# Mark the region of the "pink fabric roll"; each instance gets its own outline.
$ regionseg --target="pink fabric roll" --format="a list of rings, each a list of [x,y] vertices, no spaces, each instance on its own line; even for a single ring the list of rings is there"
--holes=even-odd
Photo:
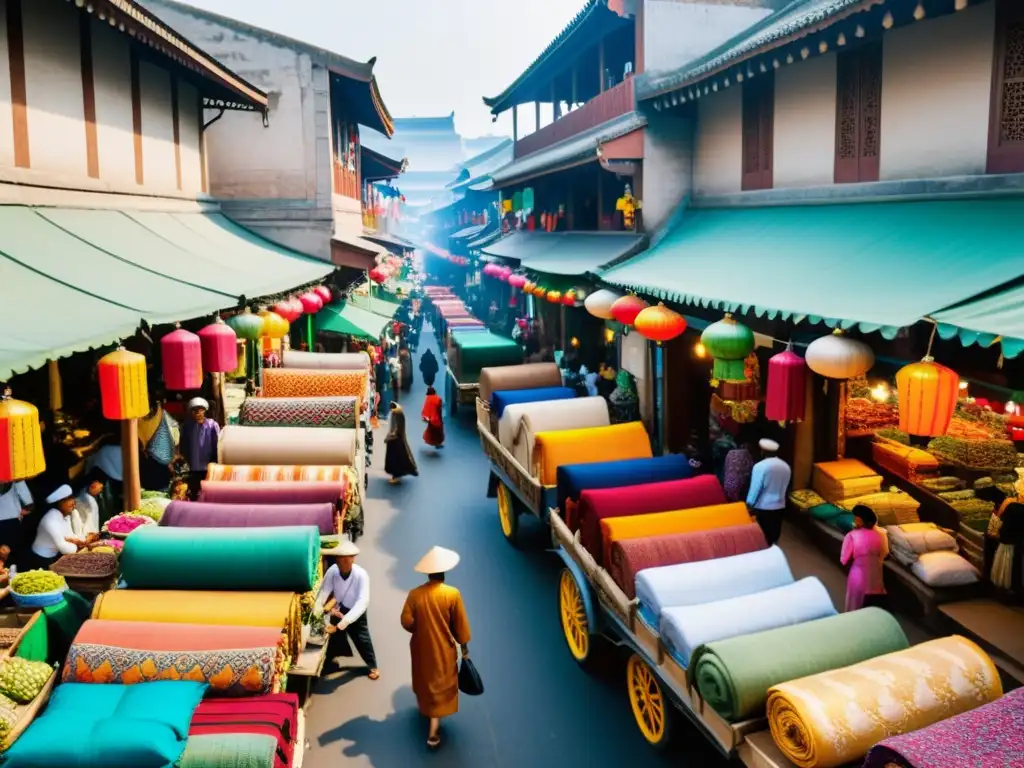
[[[630,599],[635,598],[635,579],[638,572],[645,569],[678,564],[716,559],[766,549],[768,545],[760,526],[755,523],[696,532],[620,540],[612,543],[610,561],[607,565],[610,575]]]
[[[340,519],[332,503],[296,504],[234,504],[174,501],[167,506],[160,521],[160,526],[198,528],[256,527],[315,526],[319,528],[321,535],[331,535],[339,532]]]
[[[339,505],[344,503],[346,496],[345,482],[251,482],[203,481],[201,502],[227,504],[270,505],[279,504],[308,504],[329,503]]]

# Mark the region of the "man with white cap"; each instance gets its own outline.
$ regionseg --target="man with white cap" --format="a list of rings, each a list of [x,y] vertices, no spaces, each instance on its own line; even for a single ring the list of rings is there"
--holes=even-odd
[[[71,516],[76,507],[74,494],[70,486],[66,484],[56,489],[45,499],[50,508],[41,518],[33,545],[27,558],[27,569],[47,569],[63,555],[76,553],[83,543],[74,538],[71,520]]]
[[[314,605],[314,613],[320,614],[327,604],[331,603],[328,633],[330,637],[327,648],[328,663],[337,666],[337,656],[352,656],[349,638],[369,670],[368,676],[372,681],[380,677],[368,624],[367,611],[370,594],[370,585],[368,572],[354,562],[360,550],[352,541],[344,540],[333,547],[321,550],[322,556],[334,556],[337,560],[326,572]]]
[[[779,449],[779,443],[769,439],[762,439],[758,442],[764,459],[754,465],[751,476],[750,488],[746,502],[764,533],[769,545],[775,545],[781,536],[783,514],[786,504],[786,495],[791,478],[791,470],[788,464],[776,455]]]
[[[220,429],[216,421],[207,418],[209,402],[201,397],[195,397],[189,403],[190,416],[186,418],[181,431],[180,451],[189,466],[189,476],[188,481],[190,497],[194,500],[198,498],[202,481],[206,476],[208,465],[217,461]]]
[[[436,750],[441,744],[440,719],[458,712],[458,661],[456,644],[460,646],[463,658],[469,658],[470,626],[459,590],[444,583],[445,573],[455,568],[461,558],[456,552],[436,545],[416,565],[414,570],[428,576],[428,581],[410,592],[402,611],[401,624],[411,634],[412,686],[421,714],[429,719],[427,747]]]

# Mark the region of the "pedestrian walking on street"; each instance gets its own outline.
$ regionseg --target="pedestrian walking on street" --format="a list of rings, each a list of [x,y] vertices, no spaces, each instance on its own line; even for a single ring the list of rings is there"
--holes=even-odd
[[[392,401],[389,421],[390,429],[384,441],[386,446],[385,463],[385,472],[392,477],[388,481],[392,484],[400,483],[402,477],[409,475],[418,476],[418,469],[408,444],[406,434],[405,414],[399,403]]]
[[[414,377],[412,358],[408,346],[403,344],[400,348],[398,356],[401,372],[401,390],[404,392],[409,392],[412,386]]]
[[[427,444],[436,448],[443,448],[445,437],[443,419],[443,402],[432,386],[428,386],[421,415],[427,425],[423,434],[423,439]]]
[[[343,541],[331,549],[321,549],[321,555],[336,557],[335,564],[330,567],[325,574],[314,605],[314,614],[320,614],[325,610],[329,611],[327,631],[329,635],[326,657],[329,665],[339,667],[336,660],[339,656],[352,657],[351,642],[368,668],[368,676],[372,681],[380,677],[368,624],[367,613],[370,594],[369,574],[362,567],[355,564],[355,559],[360,550],[352,541]]]
[[[429,720],[427,747],[436,750],[441,744],[440,719],[457,713],[459,696],[458,675],[458,645],[464,660],[469,658],[470,626],[459,590],[445,583],[445,573],[455,568],[461,558],[456,552],[435,545],[414,567],[415,571],[428,576],[428,582],[410,591],[402,611],[401,620],[403,628],[411,633],[410,646],[412,669],[412,685],[420,713]]]
[[[432,350],[428,348],[421,357],[419,368],[426,386],[431,387],[434,385],[439,366],[437,359]]]

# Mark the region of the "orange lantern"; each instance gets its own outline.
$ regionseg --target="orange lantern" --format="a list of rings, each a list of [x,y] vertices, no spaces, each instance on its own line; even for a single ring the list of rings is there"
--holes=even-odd
[[[143,355],[128,351],[123,347],[119,347],[116,351],[109,353],[98,362],[97,367],[103,414],[105,418],[113,420],[125,420],[145,417],[150,412],[149,403],[146,360]]]
[[[649,305],[644,301],[635,295],[629,294],[618,299],[611,305],[610,312],[613,318],[624,325],[633,325],[640,312],[648,308]]]
[[[542,287],[538,286],[534,290],[534,296],[540,299],[544,299],[547,294],[547,289]]]
[[[633,323],[636,331],[646,338],[659,343],[673,339],[680,335],[686,330],[687,324],[683,316],[660,303],[656,306],[644,308],[636,316]]]
[[[949,368],[934,362],[933,358],[926,356],[921,362],[904,366],[896,375],[899,405],[900,429],[911,435],[927,437],[937,437],[945,434],[951,422],[956,406],[959,390],[959,375]]]
[[[29,403],[12,399],[8,390],[0,399],[0,482],[7,483],[26,479],[39,475],[45,470],[45,466],[38,412],[37,408]]]
[[[547,300],[552,303],[560,303],[562,295],[560,291],[553,290],[548,292],[547,296]]]
[[[527,281],[522,288],[523,292],[529,295],[533,294],[536,288],[536,284],[531,281]]]

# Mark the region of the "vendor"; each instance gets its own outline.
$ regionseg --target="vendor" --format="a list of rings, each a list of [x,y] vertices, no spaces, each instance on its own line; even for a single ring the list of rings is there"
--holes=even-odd
[[[9,561],[16,564],[23,553],[23,541],[22,522],[23,518],[30,514],[33,508],[32,496],[28,487],[24,481],[0,484],[0,547],[9,547]]]
[[[194,500],[198,498],[201,488],[201,482],[206,476],[208,465],[217,461],[220,429],[216,422],[207,418],[209,403],[204,398],[196,397],[189,402],[190,417],[186,419],[181,431],[180,450],[189,467],[188,483],[190,498]]]
[[[326,571],[314,605],[314,613],[320,614],[328,604],[332,605],[329,610],[330,637],[327,648],[327,664],[332,667],[337,666],[337,656],[351,656],[351,641],[366,665],[370,680],[376,680],[380,677],[367,619],[370,589],[369,574],[354,562],[359,550],[353,542],[345,540],[333,548],[321,550],[321,555],[335,557],[335,563]]]
[[[98,470],[88,476],[84,487],[75,499],[75,509],[71,517],[71,524],[74,535],[77,539],[84,540],[99,534],[101,522],[100,505],[100,497],[104,490],[103,476]]]
[[[27,569],[47,569],[64,554],[75,554],[84,543],[75,538],[70,519],[77,505],[71,487],[65,484],[54,491],[45,499],[50,508],[41,519],[35,539],[26,561]]]

